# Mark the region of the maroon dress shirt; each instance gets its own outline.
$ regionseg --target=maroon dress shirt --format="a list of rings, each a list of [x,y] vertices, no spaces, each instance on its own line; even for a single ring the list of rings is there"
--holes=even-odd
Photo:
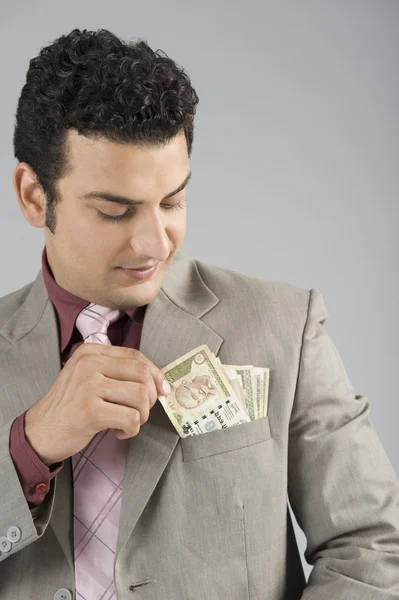
[[[23,491],[30,508],[37,506],[43,502],[50,488],[50,481],[57,475],[64,465],[64,461],[51,465],[47,467],[39,458],[26,439],[24,425],[26,411],[15,419],[10,430],[10,454],[15,466]],[[42,268],[45,285],[49,296],[55,308],[58,327],[61,367],[62,368],[73,353],[83,342],[82,336],[75,326],[75,322],[79,313],[91,303],[74,295],[59,286],[55,280],[47,259],[46,247],[44,247],[42,255]],[[109,326],[107,333],[112,345],[128,347],[139,349],[141,333],[146,306],[137,307],[123,311],[123,316],[114,323]]]

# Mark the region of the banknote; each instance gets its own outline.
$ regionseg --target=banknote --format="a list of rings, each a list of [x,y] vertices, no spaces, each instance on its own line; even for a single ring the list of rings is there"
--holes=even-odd
[[[237,372],[233,369],[226,368],[224,365],[220,365],[228,379],[231,384],[236,396],[239,400],[243,409],[247,412],[245,393],[242,383],[241,379]]]
[[[263,368],[264,373],[263,388],[263,395],[264,401],[263,412],[263,416],[267,416],[268,412],[268,403],[269,389],[270,373],[270,369],[268,368]]]
[[[224,365],[226,368],[235,370],[240,377],[245,394],[246,408],[248,414],[251,420],[256,420],[259,416],[256,400],[256,384],[255,377],[252,370],[254,368],[250,365],[243,366],[233,365]]]
[[[237,397],[241,402],[242,407],[247,413],[245,393],[240,376],[238,374],[234,369],[222,364],[219,358],[212,353],[216,361],[219,366],[223,371],[231,384],[235,393]]]
[[[213,430],[241,424],[250,421],[250,417],[242,406],[225,374],[216,361],[213,354],[206,345],[201,345],[160,370],[162,370],[171,387],[171,392],[167,396],[159,396],[160,401],[179,435],[183,437],[209,432]]]
[[[185,437],[240,424],[267,416],[270,369],[251,365],[224,365],[206,345],[201,345],[163,368],[162,370],[171,386],[171,392],[166,396],[160,396],[159,399],[179,435]]]
[[[230,379],[234,371],[239,375],[241,381],[245,381],[245,403],[246,409],[252,420],[267,416],[268,401],[269,387],[270,369],[263,367],[255,367],[251,365],[246,366],[230,365],[224,365],[220,362]],[[240,388],[243,389],[243,384]]]
[[[252,370],[255,381],[255,391],[256,389],[255,395],[256,407],[258,418],[264,417],[264,369],[256,367],[252,367]]]

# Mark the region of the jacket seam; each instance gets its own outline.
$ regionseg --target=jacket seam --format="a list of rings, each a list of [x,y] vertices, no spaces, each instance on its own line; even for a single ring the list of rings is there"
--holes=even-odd
[[[291,418],[292,412],[294,408],[294,404],[295,404],[298,391],[299,380],[301,372],[301,369],[304,351],[305,341],[305,336],[307,328],[309,321],[310,312],[310,308],[312,297],[313,287],[309,291],[309,296],[308,301],[307,312],[302,334],[301,342],[301,346],[299,354],[297,375],[296,379],[295,388],[293,396],[293,400],[291,408],[290,417]]]

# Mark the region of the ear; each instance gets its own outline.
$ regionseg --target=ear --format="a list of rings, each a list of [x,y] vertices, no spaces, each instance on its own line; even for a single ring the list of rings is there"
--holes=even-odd
[[[38,180],[35,172],[28,163],[20,162],[15,168],[13,176],[13,185],[19,201],[20,207],[25,217],[30,224],[35,227],[41,228],[45,228],[46,208],[46,198],[43,190]]]

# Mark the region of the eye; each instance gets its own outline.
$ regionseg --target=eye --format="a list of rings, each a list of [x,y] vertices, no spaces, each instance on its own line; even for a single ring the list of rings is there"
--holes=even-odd
[[[111,215],[98,211],[100,218],[106,221],[117,222],[121,222],[130,218],[133,209],[129,208],[123,214],[115,216]],[[172,210],[176,210],[184,207],[185,199],[184,198],[175,204],[161,204],[162,208],[167,211]]]
[[[161,204],[162,207],[166,210],[170,210],[182,208],[184,207],[185,200],[184,198],[181,200],[176,204]]]
[[[129,217],[131,212],[129,208],[126,212],[121,215],[115,216],[106,214],[99,211],[99,215],[102,220],[117,222],[125,220]]]

